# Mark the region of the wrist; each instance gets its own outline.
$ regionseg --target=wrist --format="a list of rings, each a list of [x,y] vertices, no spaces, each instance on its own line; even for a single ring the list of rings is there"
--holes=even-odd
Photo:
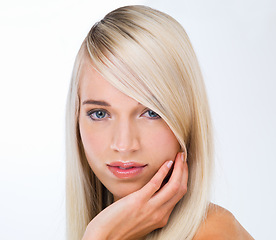
[[[112,240],[108,237],[108,233],[107,229],[103,229],[99,227],[95,228],[97,227],[91,226],[90,223],[87,227],[82,239],[83,240]]]

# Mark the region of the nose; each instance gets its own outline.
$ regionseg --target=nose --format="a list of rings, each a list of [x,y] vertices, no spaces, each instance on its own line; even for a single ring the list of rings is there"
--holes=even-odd
[[[124,153],[129,153],[137,151],[140,147],[139,134],[139,132],[135,124],[135,123],[132,122],[128,120],[123,120],[125,121],[118,121],[113,127],[113,134],[111,144],[111,149],[117,152]]]

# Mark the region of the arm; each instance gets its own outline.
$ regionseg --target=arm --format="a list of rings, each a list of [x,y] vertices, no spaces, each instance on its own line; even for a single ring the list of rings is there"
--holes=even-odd
[[[105,209],[90,222],[83,237],[83,240],[118,240],[134,239],[145,236],[152,231],[158,228],[165,226],[172,211],[177,202],[183,197],[187,190],[188,170],[187,162],[181,159],[181,154],[179,153],[176,158],[173,171],[169,181],[165,185],[161,187],[163,181],[170,169],[172,162],[165,162],[151,180],[141,189],[117,201]]]

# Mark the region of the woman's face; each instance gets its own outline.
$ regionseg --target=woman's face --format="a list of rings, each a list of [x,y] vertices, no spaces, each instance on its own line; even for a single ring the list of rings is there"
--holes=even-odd
[[[173,160],[180,149],[179,143],[173,133],[167,125],[157,114],[121,92],[110,84],[99,74],[93,68],[90,61],[86,59],[81,66],[80,81],[80,103],[79,126],[80,133],[86,156],[90,166],[93,171],[99,179],[114,196],[115,200],[123,197],[143,187],[153,176],[164,162],[168,160]]]

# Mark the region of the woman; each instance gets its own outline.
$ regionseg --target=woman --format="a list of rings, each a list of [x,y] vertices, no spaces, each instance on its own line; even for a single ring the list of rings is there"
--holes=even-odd
[[[188,37],[181,25],[168,15],[144,6],[127,6],[115,10],[106,15],[104,19],[94,25],[83,42],[75,62],[67,106],[67,229],[68,239],[176,239],[252,239],[229,212],[209,202],[209,193],[213,163],[212,128],[207,98],[204,85],[197,60]]]

